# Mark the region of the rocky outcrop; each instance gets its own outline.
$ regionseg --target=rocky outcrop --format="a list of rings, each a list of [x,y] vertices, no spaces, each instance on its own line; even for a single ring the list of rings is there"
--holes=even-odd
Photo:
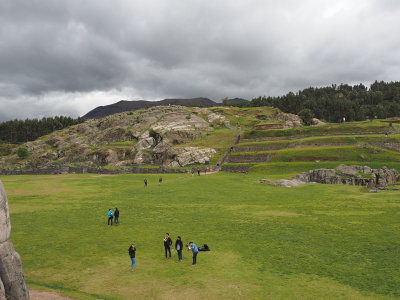
[[[291,128],[298,127],[302,125],[302,121],[300,117],[294,114],[286,113],[285,113],[278,111],[277,115],[279,120],[283,123],[283,128]]]
[[[289,180],[278,180],[273,185],[290,187],[302,185],[308,183],[335,184],[341,184],[365,186],[371,188],[378,188],[387,186],[396,183],[399,177],[399,173],[394,169],[388,169],[386,166],[379,169],[372,169],[367,166],[361,166],[353,165],[355,166],[340,165],[334,169],[323,169],[309,170],[311,171],[301,173]]]
[[[323,126],[327,124],[328,123],[323,122],[316,118],[312,118],[311,123],[312,126],[317,127]]]
[[[144,149],[148,149],[154,147],[156,143],[154,138],[152,137],[148,137],[141,140],[135,145],[135,149],[138,151],[140,151]]]
[[[19,255],[15,250],[12,242],[8,240],[11,228],[10,221],[7,198],[2,184],[0,180],[0,300],[5,299],[20,300],[29,299],[28,291],[22,271],[22,263]]]
[[[168,166],[175,167],[180,167],[189,165],[194,164],[203,164],[210,161],[210,160],[216,153],[215,149],[209,148],[189,147],[177,147],[171,149],[167,154],[174,159]]]

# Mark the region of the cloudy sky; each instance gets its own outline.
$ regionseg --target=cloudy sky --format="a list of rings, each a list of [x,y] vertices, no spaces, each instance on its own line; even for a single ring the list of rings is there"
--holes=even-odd
[[[186,98],[202,96],[218,101],[225,97],[241,97],[249,99],[261,95],[279,95],[308,87],[345,83],[361,83],[369,84],[375,80],[400,81],[400,0],[301,0],[272,1],[268,0],[212,0],[149,0],[143,1],[125,0],[78,1],[36,0],[0,0],[0,120],[60,115],[80,116],[99,105],[111,104],[120,100],[156,100],[173,97]]]

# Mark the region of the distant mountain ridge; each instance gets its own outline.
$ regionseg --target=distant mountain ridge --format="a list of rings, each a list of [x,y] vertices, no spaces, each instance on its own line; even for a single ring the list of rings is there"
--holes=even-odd
[[[220,105],[220,104],[212,100],[206,98],[198,97],[200,98],[180,99],[166,99],[158,101],[152,101],[140,100],[134,101],[122,100],[113,104],[108,105],[104,106],[99,106],[85,114],[82,118],[87,119],[96,119],[105,117],[110,115],[127,111],[131,111],[156,106],[179,105],[189,107],[210,107]]]

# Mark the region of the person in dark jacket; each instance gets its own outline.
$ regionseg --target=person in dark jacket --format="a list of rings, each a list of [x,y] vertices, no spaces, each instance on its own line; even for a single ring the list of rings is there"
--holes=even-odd
[[[165,255],[166,259],[167,257],[167,250],[169,253],[169,258],[171,258],[171,250],[170,248],[172,244],[172,241],[170,237],[169,238],[169,233],[166,233],[166,234],[163,240],[164,241]]]
[[[133,273],[134,269],[135,263],[135,258],[136,248],[134,244],[132,244],[129,248],[129,255],[131,259],[131,270]]]
[[[115,208],[114,215],[114,222],[117,227],[119,224],[119,212],[118,208]]]
[[[178,254],[178,260],[181,261],[182,261],[182,255],[183,243],[180,236],[178,236],[175,244],[175,248]]]

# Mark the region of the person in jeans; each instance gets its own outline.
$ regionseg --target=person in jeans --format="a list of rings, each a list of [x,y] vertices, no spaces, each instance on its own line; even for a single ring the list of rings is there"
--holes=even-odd
[[[108,225],[110,225],[110,221],[112,226],[113,221],[113,213],[111,209],[109,209],[108,216]]]
[[[169,253],[169,258],[171,258],[171,250],[170,248],[172,244],[172,241],[170,237],[169,238],[169,233],[166,233],[166,234],[163,240],[164,244],[165,252],[165,256],[167,259],[167,250]]]
[[[175,248],[178,254],[178,261],[182,261],[182,255],[183,243],[180,236],[178,236],[175,244]]]
[[[115,208],[114,215],[114,222],[117,227],[119,224],[119,212],[118,208]]]
[[[129,249],[129,255],[131,259],[131,269],[132,273],[134,271],[135,261],[135,256],[136,248],[134,244],[132,244]]]
[[[188,249],[192,251],[193,253],[193,261],[192,266],[195,266],[197,262],[196,260],[197,258],[198,251],[198,247],[192,242],[190,242],[189,245]]]

